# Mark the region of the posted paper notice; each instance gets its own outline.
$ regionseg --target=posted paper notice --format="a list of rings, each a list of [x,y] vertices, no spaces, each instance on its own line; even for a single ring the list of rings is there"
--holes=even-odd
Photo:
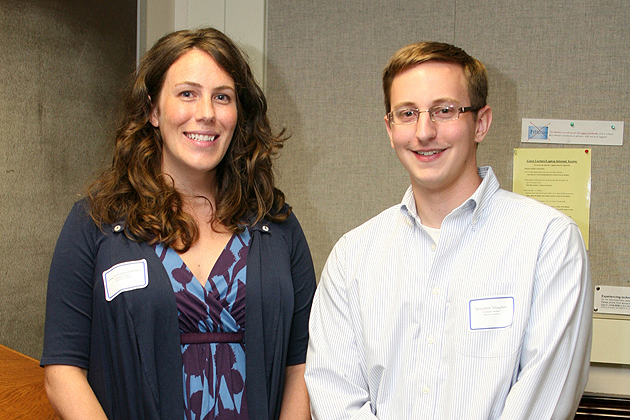
[[[522,118],[521,142],[528,143],[567,144],[596,145],[623,146],[623,141],[624,121],[618,121],[563,120],[553,119],[542,119]]]
[[[580,149],[524,148],[516,148],[514,152],[513,179],[513,191],[532,198],[551,206],[563,212],[573,219],[579,227],[587,249],[589,242],[589,225],[591,186],[591,149]]]

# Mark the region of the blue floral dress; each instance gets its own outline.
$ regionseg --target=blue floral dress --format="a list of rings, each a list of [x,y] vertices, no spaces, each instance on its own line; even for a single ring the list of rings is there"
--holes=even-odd
[[[183,381],[186,420],[232,419],[247,420],[248,416],[245,387],[246,378],[244,349],[242,341],[245,324],[245,299],[246,265],[250,239],[249,231],[245,229],[242,233],[233,235],[215,264],[204,287],[196,279],[176,251],[158,244],[154,248],[169,275],[176,299],[178,311],[180,332],[182,337]]]

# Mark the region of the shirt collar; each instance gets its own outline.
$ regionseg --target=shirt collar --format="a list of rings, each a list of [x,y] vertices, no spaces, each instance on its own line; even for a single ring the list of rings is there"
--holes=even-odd
[[[401,203],[400,208],[403,213],[410,218],[416,221],[419,226],[421,223],[418,215],[413,192],[411,184],[406,191],[404,195]]]
[[[478,172],[482,180],[481,184],[473,194],[458,207],[451,212],[451,214],[467,209],[472,209],[472,215],[473,219],[477,219],[480,213],[488,204],[495,192],[499,189],[500,185],[491,167],[490,166],[478,167]],[[420,220],[418,215],[413,193],[412,187],[409,186],[403,197],[400,206],[401,210],[420,224]]]
[[[482,180],[481,184],[468,200],[465,201],[460,208],[466,205],[470,205],[473,209],[473,213],[472,215],[473,219],[478,219],[480,214],[488,205],[495,192],[499,189],[500,185],[491,167],[486,166],[484,167],[479,167],[478,172]]]

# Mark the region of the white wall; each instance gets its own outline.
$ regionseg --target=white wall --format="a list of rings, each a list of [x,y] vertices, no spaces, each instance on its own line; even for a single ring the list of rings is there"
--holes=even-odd
[[[265,88],[266,20],[266,0],[138,0],[139,17],[138,22],[138,37],[139,53],[143,54],[156,41],[165,34],[174,30],[189,29],[205,26],[211,26],[222,31],[232,38],[249,57],[252,70],[261,87]]]
[[[630,396],[630,319],[626,316],[605,315],[597,314],[593,320],[593,341],[591,359],[591,365],[586,392],[600,393]]]

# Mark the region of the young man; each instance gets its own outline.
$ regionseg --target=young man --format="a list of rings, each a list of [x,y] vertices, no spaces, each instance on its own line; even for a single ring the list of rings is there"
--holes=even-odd
[[[571,419],[587,382],[591,340],[592,292],[587,254],[578,228],[572,220],[556,210],[528,198],[501,189],[490,167],[477,168],[476,151],[492,123],[492,110],[487,104],[487,74],[482,64],[457,47],[440,43],[418,43],[399,50],[387,65],[383,77],[386,111],[385,123],[392,147],[410,176],[411,185],[401,202],[340,238],[327,261],[312,308],[306,376],[314,420],[345,419],[408,420]]]

